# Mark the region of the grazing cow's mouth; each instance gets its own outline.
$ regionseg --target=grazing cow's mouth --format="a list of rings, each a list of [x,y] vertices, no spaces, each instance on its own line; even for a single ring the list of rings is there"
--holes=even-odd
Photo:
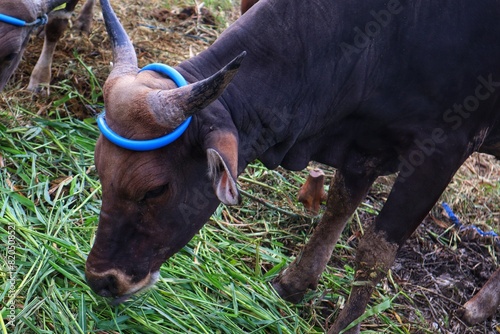
[[[144,280],[140,282],[135,286],[130,287],[130,289],[124,294],[118,297],[117,297],[111,301],[111,305],[115,306],[116,305],[120,304],[128,300],[132,296],[145,291],[152,287],[159,280],[160,276],[159,270],[148,275],[149,280],[148,280]],[[144,283],[146,281],[145,285]]]
[[[87,282],[94,292],[103,297],[111,298],[113,305],[119,304],[125,301],[133,295],[146,290],[155,284],[160,277],[159,270],[149,273],[141,280],[137,282],[133,282],[132,278],[125,274],[121,271],[116,269],[111,269],[104,272],[94,272],[87,262],[86,275]]]

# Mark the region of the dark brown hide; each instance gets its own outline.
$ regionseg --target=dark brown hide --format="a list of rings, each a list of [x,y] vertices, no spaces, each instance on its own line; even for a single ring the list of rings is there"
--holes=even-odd
[[[229,27],[210,48],[175,67],[192,84],[180,94],[171,80],[157,73],[137,72],[137,59],[127,35],[112,11],[108,0],[100,0],[114,52],[115,66],[104,87],[105,104],[110,127],[127,138],[151,139],[167,133],[187,115],[192,115],[192,122],[184,134],[170,145],[154,151],[136,152],[119,148],[102,137],[97,141],[95,159],[102,186],[102,207],[96,239],[87,262],[86,275],[90,285],[97,293],[122,300],[131,294],[149,286],[157,280],[160,264],[184,246],[203,225],[220,202],[233,205],[239,201],[236,179],[249,162],[259,158],[269,169],[281,166],[291,170],[304,169],[311,160],[337,168],[329,189],[325,212],[303,251],[272,283],[281,297],[293,302],[300,301],[308,289],[315,289],[343,228],[378,176],[397,173],[396,181],[383,208],[361,241],[356,261],[357,272],[351,295],[330,332],[339,332],[364,312],[372,291],[391,265],[397,250],[418,226],[438,199],[458,168],[473,151],[483,151],[499,157],[500,129],[500,7],[497,0],[467,1],[348,0],[262,0]],[[245,62],[231,60],[246,50]],[[210,94],[206,103],[190,103]],[[193,89],[203,81],[207,89]],[[345,333],[358,333],[357,326]],[[236,76],[230,69],[240,66]],[[179,99],[167,99],[171,94],[177,95]]]

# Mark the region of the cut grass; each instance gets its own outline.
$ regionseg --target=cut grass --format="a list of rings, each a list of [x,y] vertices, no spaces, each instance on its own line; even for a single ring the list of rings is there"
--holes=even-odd
[[[296,333],[310,333],[316,331],[284,302],[273,294],[264,276],[255,274],[255,267],[249,267],[238,259],[256,257],[257,245],[248,242],[251,235],[240,236],[244,240],[231,242],[213,226],[209,226],[184,249],[162,268],[162,279],[156,287],[134,301],[113,308],[91,292],[84,280],[83,269],[96,227],[99,208],[99,185],[93,166],[92,147],[98,133],[92,120],[79,121],[70,117],[57,117],[50,120],[33,118],[30,126],[5,129],[0,143],[5,167],[1,174],[2,191],[0,195],[2,211],[1,225],[2,245],[6,245],[7,228],[14,227],[16,234],[16,287],[14,296],[3,296],[7,303],[16,305],[16,326],[8,329],[10,333],[45,332],[72,333],[87,333],[95,330],[140,333],[146,328],[153,333],[185,332],[198,333],[247,333],[251,332]],[[288,260],[273,250],[259,247],[260,257],[267,262],[278,264]],[[3,281],[1,291],[10,291],[9,282]],[[7,274],[8,270],[4,267],[1,272]]]
[[[281,300],[272,290],[269,281],[296,256],[319,218],[306,215],[295,197],[299,186],[304,182],[307,172],[291,173],[281,169],[270,171],[257,162],[250,165],[240,179],[239,184],[245,195],[243,205],[231,208],[220,206],[207,224],[184,249],[162,266],[160,281],[150,290],[121,305],[113,306],[90,290],[84,279],[84,264],[95,234],[100,208],[100,186],[93,165],[93,150],[98,134],[94,118],[75,118],[75,109],[100,111],[102,104],[101,88],[103,73],[98,77],[87,55],[71,50],[73,69],[78,78],[60,80],[52,89],[53,97],[32,102],[31,96],[19,92],[11,93],[2,104],[8,106],[1,110],[0,141],[1,163],[0,180],[0,258],[0,297],[3,302],[0,320],[1,333],[322,333],[346,302],[354,272],[352,266],[353,252],[348,237],[362,229],[362,221],[377,214],[390,182],[385,179],[375,185],[375,191],[355,214],[316,290],[308,293],[303,303],[292,305]],[[415,296],[407,295],[390,276],[378,288],[363,319],[362,329],[366,333],[435,333],[427,318],[417,311],[414,319],[402,315],[413,303]],[[489,171],[479,175],[460,173],[443,196],[465,223],[480,222],[498,227],[500,188],[497,176],[489,177]],[[139,62],[146,62],[168,49],[162,45],[158,50],[149,46],[155,43],[150,30],[136,29],[133,38],[143,52]],[[15,271],[8,268],[8,228],[15,228]],[[229,2],[214,0],[206,4],[223,11]],[[13,327],[7,325],[10,305],[14,305],[16,316]],[[131,4],[122,10],[141,14],[145,7]],[[175,55],[175,59],[186,58],[188,47],[184,46],[183,52]],[[175,6],[197,4],[188,0],[171,4]],[[219,15],[223,20],[236,16],[232,13]],[[11,273],[16,280],[12,289],[8,278]],[[154,7],[161,1],[149,1],[147,6]],[[436,216],[441,212],[438,205],[433,211]],[[104,62],[110,57],[102,50]],[[143,15],[142,20],[148,23],[149,16]],[[325,171],[328,177],[333,176],[330,169]],[[66,68],[66,58],[59,67]],[[458,239],[444,243],[453,245]],[[102,25],[95,34],[102,33]],[[494,181],[483,182],[482,177]]]
[[[230,210],[223,206],[219,207],[208,224],[189,244],[162,267],[160,282],[152,289],[124,304],[112,306],[91,291],[84,281],[84,264],[94,237],[100,205],[100,187],[93,165],[93,149],[98,133],[93,119],[80,120],[54,112],[51,117],[41,118],[23,109],[24,117],[31,119],[28,125],[3,129],[0,145],[4,167],[0,175],[1,192],[0,245],[1,256],[6,257],[7,234],[10,226],[15,229],[15,293],[9,296],[10,280],[4,280],[0,285],[5,306],[14,303],[16,312],[15,327],[6,327],[6,320],[0,327],[6,333],[87,333],[94,332],[145,333],[199,333],[320,333],[324,332],[325,316],[320,297],[316,303],[314,298],[330,293],[326,286],[330,285],[344,294],[353,273],[352,269],[325,274],[325,287],[309,294],[305,303],[295,306],[282,301],[273,291],[268,282],[291,260],[286,254],[295,255],[299,245],[305,241],[315,219],[302,214],[294,198],[298,185],[304,181],[305,173],[295,174],[290,180],[283,170],[268,171],[258,163],[251,164],[240,185],[250,192],[276,192],[276,196],[268,196],[269,205],[286,208],[288,215],[246,198],[244,205]],[[4,265],[1,269],[4,278],[11,273]],[[16,120],[5,118],[5,123],[15,124]],[[374,305],[374,314],[383,311]],[[339,247],[350,248],[341,242]],[[337,292],[331,299],[338,298]]]
[[[242,258],[256,258],[257,248],[261,259],[267,263],[278,264],[289,260],[272,249],[260,246],[251,241],[252,235],[241,235],[231,242],[213,226],[209,226],[184,249],[162,268],[162,279],[156,287],[134,301],[113,308],[91,292],[84,280],[83,268],[96,227],[100,204],[99,193],[100,189],[93,166],[93,146],[98,134],[92,119],[82,121],[69,117],[56,117],[49,120],[32,116],[31,125],[3,130],[0,143],[4,164],[1,175],[2,190],[0,194],[2,211],[1,225],[2,245],[7,245],[7,227],[14,227],[16,235],[16,270],[13,274],[16,279],[15,295],[3,297],[7,304],[16,303],[15,328],[9,328],[8,333],[50,332],[67,333],[87,333],[95,330],[140,333],[146,328],[153,333],[211,333],[215,332],[226,333],[313,333],[317,331],[286,304],[274,295],[263,275],[255,275],[255,269],[238,260]],[[2,291],[10,291],[9,281],[3,281]],[[215,220],[222,219],[222,210],[218,210]],[[4,277],[10,271],[3,266]]]

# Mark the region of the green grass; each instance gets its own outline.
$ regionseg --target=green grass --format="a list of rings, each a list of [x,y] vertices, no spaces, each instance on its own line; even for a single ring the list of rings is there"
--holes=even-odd
[[[78,73],[78,86],[73,79],[59,80],[53,88],[51,97],[34,101],[23,92],[2,93],[5,107],[0,112],[0,275],[0,333],[274,333],[322,333],[335,318],[346,301],[354,274],[353,263],[354,250],[347,238],[363,229],[362,221],[377,214],[381,206],[380,199],[371,198],[358,209],[335,250],[332,262],[323,275],[317,290],[309,292],[301,304],[293,305],[283,301],[274,292],[268,282],[298,254],[310,235],[319,218],[307,216],[296,199],[297,192],[308,172],[291,173],[281,169],[270,171],[257,162],[251,164],[239,179],[244,201],[242,205],[229,208],[221,205],[203,229],[178,253],[162,266],[160,280],[153,288],[125,303],[113,306],[90,290],[84,279],[84,264],[94,239],[100,208],[100,185],[93,163],[93,152],[98,133],[94,117],[80,119],[73,114],[74,107],[84,111],[88,105],[98,113],[102,105],[102,72],[98,78],[88,58],[72,51],[73,71]],[[366,312],[361,319],[363,333],[434,333],[429,321],[414,305],[415,296],[408,294],[390,274],[377,289]],[[464,222],[498,223],[500,188],[499,182],[478,182],[466,192],[461,188],[471,178],[459,175],[444,196]],[[214,0],[206,3],[226,21],[225,10],[238,4],[227,0]],[[374,194],[387,194],[388,184],[376,183]],[[11,304],[15,313],[14,326],[8,325]],[[170,5],[194,4],[187,0]],[[12,253],[11,243],[12,230],[15,234]],[[332,170],[324,170],[330,178]],[[482,211],[485,215],[470,216]],[[86,87],[85,92],[74,87]],[[457,243],[457,238],[446,242]]]
[[[0,281],[1,298],[6,306],[15,304],[15,327],[7,326],[8,310],[4,307],[0,328],[2,333],[237,333],[323,333],[326,315],[324,300],[345,300],[353,270],[349,267],[327,271],[319,289],[309,294],[304,303],[295,306],[283,301],[273,291],[268,282],[291,260],[288,254],[295,254],[317,219],[304,215],[295,199],[296,192],[306,173],[288,174],[281,170],[269,171],[258,163],[251,164],[239,183],[245,192],[259,196],[263,192],[276,193],[266,201],[267,206],[245,196],[243,205],[235,208],[219,207],[210,221],[190,243],[163,266],[159,283],[152,289],[124,304],[113,306],[90,290],[84,280],[84,264],[96,230],[100,205],[100,186],[93,164],[93,149],[98,132],[93,118],[79,120],[70,116],[61,116],[58,110],[65,105],[60,103],[47,117],[38,117],[25,110],[18,109],[12,113],[30,120],[24,125],[16,125],[16,118],[4,115],[0,135],[0,149],[3,166],[0,175],[0,236],[1,278],[7,278],[11,273],[7,265],[8,231],[15,229],[15,285],[12,290],[8,279]],[[390,303],[385,296],[370,309],[366,316],[382,312]],[[339,254],[352,251],[345,243],[339,243]],[[77,99],[79,94],[73,94],[69,99]]]
[[[4,333],[88,333],[98,331],[125,333],[143,333],[146,327],[148,333],[320,333],[322,328],[316,328],[300,316],[300,307],[294,308],[276,297],[268,284],[268,275],[260,270],[260,261],[273,265],[281,265],[290,260],[276,250],[281,246],[280,241],[271,241],[268,246],[259,245],[254,234],[245,234],[224,223],[224,208],[220,208],[214,215],[213,224],[209,225],[185,248],[162,268],[162,278],[156,287],[132,301],[116,307],[109,306],[107,301],[93,294],[84,281],[84,262],[90,249],[97,224],[100,204],[100,187],[93,165],[93,149],[98,133],[93,119],[79,120],[68,117],[39,118],[24,111],[31,119],[30,125],[1,128],[0,146],[4,167],[0,175],[0,207],[1,263],[7,263],[5,247],[9,228],[15,229],[15,294],[9,296],[10,280],[4,280],[0,286],[5,305],[15,304],[16,312],[15,327],[6,327],[5,321],[0,327]],[[2,278],[10,274],[7,266],[1,266]],[[16,123],[11,118],[3,123]],[[240,259],[251,259],[248,264]]]

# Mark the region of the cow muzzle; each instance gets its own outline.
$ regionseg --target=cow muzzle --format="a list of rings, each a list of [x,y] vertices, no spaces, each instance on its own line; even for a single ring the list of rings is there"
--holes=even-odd
[[[101,272],[96,272],[87,264],[85,272],[86,279],[88,284],[95,293],[103,297],[112,298],[113,300],[112,304],[118,304],[124,302],[131,296],[137,293],[145,290],[154,285],[158,280],[160,275],[158,271],[147,274],[144,278],[138,281],[134,281],[132,277],[117,269],[111,269]]]

